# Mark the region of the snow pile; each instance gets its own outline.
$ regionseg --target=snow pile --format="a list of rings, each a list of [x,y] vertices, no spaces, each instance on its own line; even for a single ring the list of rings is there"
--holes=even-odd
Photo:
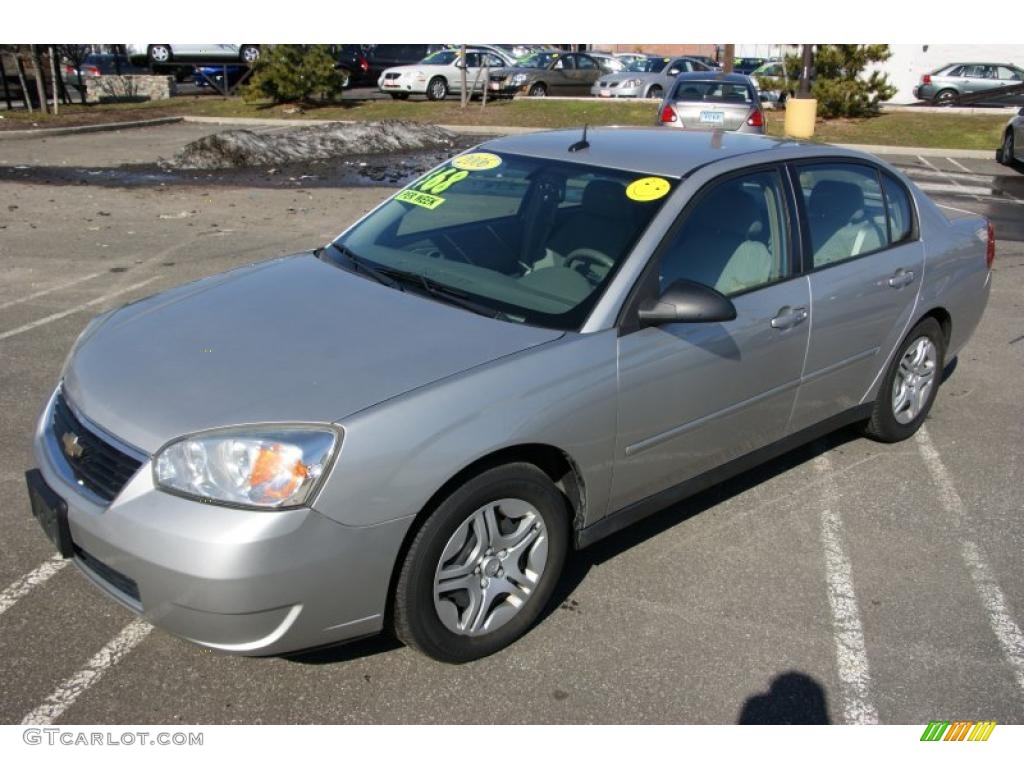
[[[397,121],[383,121],[303,127],[268,133],[258,133],[248,130],[232,130],[204,137],[188,144],[167,164],[171,167],[182,169],[221,169],[284,164],[326,159],[353,154],[369,154],[448,147],[454,146],[456,135],[437,126]]]

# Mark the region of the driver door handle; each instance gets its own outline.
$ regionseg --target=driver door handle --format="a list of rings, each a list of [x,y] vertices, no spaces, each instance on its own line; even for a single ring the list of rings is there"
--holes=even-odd
[[[793,308],[785,305],[770,322],[771,327],[780,330],[784,330],[795,326],[807,319],[809,315],[808,311],[806,307],[799,307]]]
[[[899,268],[888,280],[888,285],[893,288],[899,289],[908,285],[913,281],[915,276],[913,271],[910,271]]]

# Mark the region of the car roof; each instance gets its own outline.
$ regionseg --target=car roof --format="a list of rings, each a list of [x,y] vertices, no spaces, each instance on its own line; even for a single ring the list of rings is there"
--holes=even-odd
[[[688,81],[692,80],[701,81],[707,81],[711,80],[716,81],[749,85],[751,82],[749,75],[734,72],[728,73],[717,71],[704,71],[702,72],[692,72],[682,73],[677,76],[676,81]]]
[[[514,135],[491,140],[480,145],[480,149],[637,172],[676,177],[681,177],[710,162],[785,147],[807,146],[795,142],[757,135],[728,132],[687,132],[653,126],[649,127],[605,127],[587,129],[588,148],[570,153],[568,148],[582,138],[582,129],[570,129]]]

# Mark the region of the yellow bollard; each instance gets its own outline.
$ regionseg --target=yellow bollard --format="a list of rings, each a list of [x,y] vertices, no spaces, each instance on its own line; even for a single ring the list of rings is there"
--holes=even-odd
[[[811,138],[814,134],[817,100],[812,98],[806,99],[791,97],[786,100],[784,127],[785,136],[803,139]]]

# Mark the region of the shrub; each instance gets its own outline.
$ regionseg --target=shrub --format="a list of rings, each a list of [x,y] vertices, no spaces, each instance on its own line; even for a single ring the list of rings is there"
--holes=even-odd
[[[325,45],[276,45],[265,50],[254,66],[254,71],[249,83],[243,89],[243,97],[249,101],[269,98],[276,103],[299,102],[309,102],[315,98],[328,101],[342,91],[343,77],[335,67],[336,62]]]

